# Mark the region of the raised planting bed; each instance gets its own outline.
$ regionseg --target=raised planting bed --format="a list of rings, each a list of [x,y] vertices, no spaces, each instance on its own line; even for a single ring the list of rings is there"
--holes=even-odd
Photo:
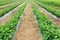
[[[3,8],[5,9],[0,10],[0,17],[1,17],[8,13],[8,12],[12,10],[18,6],[22,3],[23,3],[22,0],[21,2],[17,2],[11,5],[8,5],[10,6]]]
[[[41,2],[37,2],[36,0],[36,3],[48,11],[60,18],[60,10],[58,9],[56,9],[49,5],[45,4]]]
[[[20,19],[20,17],[24,10],[26,6],[26,5],[25,3],[22,7],[21,5],[21,9],[20,7],[19,9],[14,15],[13,13],[13,17],[12,15],[10,19],[6,24],[0,26],[0,40],[12,40],[15,30],[16,32],[16,27],[18,23],[18,22]]]
[[[44,14],[45,13],[40,12],[36,6],[32,3],[32,5],[33,11],[36,16],[36,17],[38,24],[40,30],[43,38],[43,40],[60,40],[60,32],[56,25],[53,24],[52,21],[47,18]]]
[[[0,6],[1,6],[12,3],[18,1],[16,0],[0,0]]]
[[[55,6],[60,7],[60,0],[59,1],[57,0],[43,0],[45,1],[41,0],[41,2],[48,4]]]

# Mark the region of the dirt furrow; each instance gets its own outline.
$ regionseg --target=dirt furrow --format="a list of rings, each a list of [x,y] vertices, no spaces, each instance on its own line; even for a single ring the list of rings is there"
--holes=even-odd
[[[2,17],[0,17],[0,23],[3,24],[7,22],[11,17],[22,5],[26,3],[25,1],[23,4],[21,4],[17,7],[6,14]]]
[[[14,39],[15,40],[41,40],[41,36],[39,35],[39,31],[38,26],[34,17],[34,13],[33,15],[32,10],[30,2],[30,0],[27,4],[27,8],[25,10],[20,23],[19,22],[19,27],[16,32]]]
[[[40,11],[46,15],[53,23],[54,24],[58,26],[59,29],[60,27],[60,18],[57,17],[51,13],[46,10],[40,6],[38,4],[34,3]]]

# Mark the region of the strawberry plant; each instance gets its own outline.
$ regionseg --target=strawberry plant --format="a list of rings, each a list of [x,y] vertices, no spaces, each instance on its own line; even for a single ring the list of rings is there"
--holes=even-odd
[[[6,14],[10,11],[15,8],[23,2],[17,2],[19,3],[15,3],[7,7],[0,10],[0,17],[4,16]]]
[[[12,3],[18,1],[16,0],[0,0],[0,6],[1,6]]]
[[[17,27],[18,22],[20,19],[20,17],[24,10],[26,6],[26,4],[25,4],[20,8],[19,9],[15,14],[12,15],[14,16],[11,16],[10,20],[8,20],[6,24],[2,25],[0,25],[0,40],[12,40],[13,35],[16,30],[16,25]]]
[[[48,11],[60,18],[60,9],[53,8],[53,7],[42,2],[37,2],[36,0],[36,3]]]
[[[37,18],[39,28],[43,37],[43,40],[55,40],[55,39],[59,40],[60,38],[60,31],[59,31],[57,26],[52,23],[52,21],[47,18],[43,13],[39,11],[37,7],[32,3],[32,5],[33,11],[36,16],[36,20]]]

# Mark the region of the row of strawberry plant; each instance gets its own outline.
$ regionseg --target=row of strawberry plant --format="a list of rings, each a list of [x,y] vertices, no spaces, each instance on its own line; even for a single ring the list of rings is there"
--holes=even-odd
[[[38,2],[36,1],[37,4],[44,8],[48,11],[60,18],[60,10],[58,9],[52,8],[52,6],[45,4],[41,2]]]
[[[45,1],[40,1],[43,3],[46,5],[47,5],[53,8],[58,9],[60,10],[60,7],[58,6],[56,6],[52,4],[46,3],[50,1],[43,2]]]
[[[0,0],[0,6],[7,4],[8,4],[18,1],[16,0]]]
[[[32,5],[33,11],[36,16],[36,17],[38,24],[40,30],[42,34],[43,40],[60,40],[60,32],[57,27],[57,26],[52,23],[52,21],[47,18],[43,13],[39,11],[37,7],[33,4]]]
[[[23,2],[21,1],[22,2],[17,2],[11,5],[9,5],[9,6],[4,8],[0,10],[0,17],[4,16],[6,14],[10,11],[15,8]]]
[[[59,7],[60,7],[60,1],[56,1],[56,0],[55,1],[51,0],[53,1],[47,0],[49,1],[45,0],[44,1],[42,0],[40,1],[43,2],[47,4],[53,5]]]
[[[18,22],[20,19],[20,17],[24,10],[26,6],[26,3],[20,7],[18,11],[14,14],[12,15],[14,16],[11,16],[10,20],[8,20],[6,24],[2,25],[0,25],[0,40],[12,40],[12,37],[15,31],[16,31],[16,27],[18,23]]]

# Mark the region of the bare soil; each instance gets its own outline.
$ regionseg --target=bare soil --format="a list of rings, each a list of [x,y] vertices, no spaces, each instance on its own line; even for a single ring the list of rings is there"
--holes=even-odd
[[[54,24],[58,26],[59,29],[60,27],[60,20],[58,18],[54,17],[52,13],[49,12],[40,6],[35,3],[35,4],[39,10],[45,14],[52,22]]]
[[[42,40],[40,34],[39,36],[39,31],[38,26],[34,17],[34,13],[33,15],[32,10],[30,2],[30,0],[27,4],[27,8],[25,9],[24,14],[19,25],[19,27],[16,32],[14,39],[15,40]]]

